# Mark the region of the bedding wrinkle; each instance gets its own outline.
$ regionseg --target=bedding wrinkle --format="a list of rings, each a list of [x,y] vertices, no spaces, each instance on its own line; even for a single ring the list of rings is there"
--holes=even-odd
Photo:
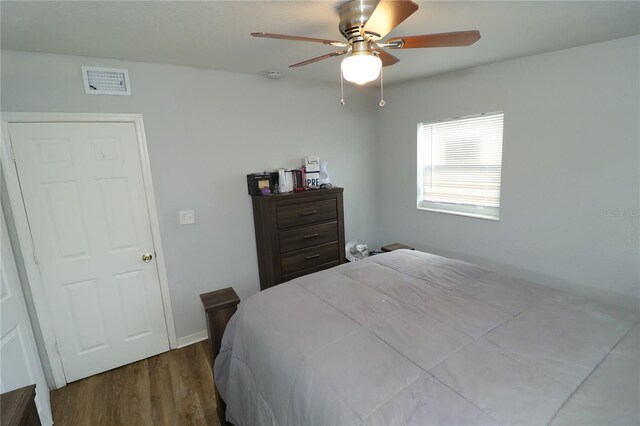
[[[311,406],[313,402],[313,389],[317,386],[316,383],[316,372],[314,371],[311,378],[307,382],[304,391],[304,395],[306,395],[305,402],[305,406]],[[288,422],[288,418],[294,410],[293,403],[294,405],[294,399],[293,395],[294,387],[292,384],[289,395],[288,402],[287,417],[283,424],[296,424]],[[331,391],[336,400],[339,400],[339,395],[330,383],[327,384],[327,389]],[[349,409],[353,416],[354,416],[361,420],[360,418],[354,409],[345,404]],[[296,379],[295,384],[298,380],[298,375],[300,375],[303,370],[302,369],[297,372]]]
[[[427,315],[440,321],[448,326],[460,331],[469,336],[476,339],[488,333],[492,330],[510,320],[513,316],[492,306],[454,292],[450,290],[445,294],[428,299],[422,301],[417,307]]]
[[[234,397],[228,393],[228,384],[233,383],[237,386],[241,386],[247,390],[246,395],[252,389],[259,399],[264,402],[264,397],[256,384],[256,375],[251,365],[242,358],[242,354],[250,354],[252,351],[242,351],[242,340],[236,341],[239,335],[234,332],[237,326],[238,317],[237,312],[231,319],[227,328],[224,333],[221,352],[215,360],[215,367],[218,367],[218,360],[223,353],[226,356],[230,354],[230,360],[235,367],[232,369],[227,369],[227,379],[226,383],[218,379],[221,372],[225,370],[224,368],[214,368],[214,379],[216,379],[216,385],[222,397],[228,404],[231,403],[231,409],[227,409],[227,417],[235,424],[239,423],[239,419],[232,416],[233,412],[237,411],[233,405],[235,401],[242,401],[242,392],[237,392],[241,395]],[[238,377],[240,366],[244,367],[245,371],[249,371],[250,382],[254,386],[249,386],[245,377],[244,381]],[[234,344],[227,346],[227,341],[233,337]],[[263,323],[264,329],[268,326],[268,322],[258,321],[257,324]],[[253,313],[260,315],[266,320],[265,316],[254,310]],[[254,424],[258,424],[257,420],[253,420]],[[266,424],[263,421],[259,424]],[[232,346],[236,350],[231,350]],[[224,361],[223,357],[220,361]]]
[[[603,311],[581,309],[580,302],[573,301],[574,305],[565,303],[560,304],[552,299],[538,303],[518,315],[498,329],[485,336],[490,341],[517,358],[535,367],[546,374],[573,387],[577,387],[631,328],[635,322],[635,318],[624,313],[611,313],[607,314]]]
[[[263,366],[259,371],[258,383],[266,400],[272,404],[277,418],[282,423],[287,415],[286,411],[287,399],[297,371],[304,368],[304,364],[324,348],[358,330],[357,325],[347,318],[339,315],[334,309],[315,297],[309,299],[308,291],[292,283],[282,284],[290,287],[288,293],[292,306],[288,309],[280,309],[277,303],[279,299],[277,293],[270,302],[260,306],[263,312],[267,311],[274,320],[270,321],[263,334],[269,339],[262,338],[254,344],[254,351],[259,363]],[[282,364],[288,368],[279,374],[272,373]],[[295,301],[303,296],[308,302],[304,305],[298,305]],[[304,329],[299,327],[300,322],[305,319],[310,322]],[[278,351],[278,348],[284,348],[290,346],[289,351]],[[296,341],[295,345],[289,344]]]
[[[251,382],[255,384],[257,382],[256,375],[250,365],[243,360],[233,355],[233,352],[231,358],[236,362],[242,363],[250,373],[252,378]],[[300,362],[302,364],[315,354],[323,351],[327,347],[333,345],[336,341],[332,341],[319,348],[314,352],[303,357]],[[289,383],[289,395],[287,399],[290,404],[291,398],[291,394],[293,391],[293,385],[302,368],[297,368],[295,378]],[[258,395],[265,403],[269,400],[257,385],[255,389]],[[275,424],[293,424],[288,422],[287,419],[288,411],[282,422],[274,423]],[[338,340],[349,337],[348,334],[335,339]],[[277,420],[277,416],[269,409],[273,416],[273,420]],[[247,381],[239,379],[239,383],[243,383]],[[265,329],[268,328],[268,324],[265,324]],[[352,333],[357,332],[357,330],[353,330]],[[258,425],[263,423],[254,423]],[[311,382],[309,386],[313,386]]]
[[[478,339],[456,353],[432,370],[432,374],[439,380],[456,391],[466,399],[473,402],[483,410],[503,424],[546,424],[563,400],[571,394],[571,388],[540,373],[526,364],[510,358],[494,347],[490,346]]]
[[[493,421],[496,425],[500,423],[489,413],[484,410],[473,402],[467,399],[453,388],[441,381],[435,376],[431,375],[434,381],[438,382],[441,385],[457,395],[463,400],[467,402],[485,415]],[[475,423],[473,424],[483,425],[490,423]]]
[[[537,301],[550,296],[555,291],[543,286],[533,285],[518,285],[516,280],[512,280],[498,274],[491,273],[474,280],[468,280],[465,286],[459,286],[455,291],[479,301],[488,304],[506,312],[514,316],[519,314],[531,306]]]
[[[570,396],[566,399],[550,419],[549,424],[556,424],[554,422],[562,411],[570,404],[574,401],[574,397],[583,389],[583,384],[587,383],[591,377],[595,375],[605,363],[609,359],[610,355],[620,348],[625,340],[635,338],[635,352],[630,357],[635,359],[635,376],[637,379],[635,388],[627,393],[631,394],[630,400],[637,404],[635,407],[635,421],[640,425],[640,410],[637,408],[640,403],[640,339],[637,337],[640,336],[639,330],[640,322],[636,322],[616,344],[587,376],[583,380],[573,391]],[[560,422],[560,424],[570,424],[564,423]],[[602,404],[607,406],[610,404]]]
[[[376,336],[403,356],[416,364],[425,371],[427,371],[473,340],[468,336],[443,324],[438,320],[424,314],[420,315],[415,307],[411,307],[401,315],[390,315],[379,319],[367,327]]]
[[[370,331],[400,355],[426,371],[435,365],[447,356],[456,351],[471,341],[462,334],[423,310],[419,313],[429,318],[414,318],[414,322],[406,322],[407,317],[415,314],[415,307],[382,292],[376,287],[369,286],[368,290],[360,289],[352,291],[366,291],[362,296],[349,298],[358,301],[357,309],[350,309],[350,305],[341,307],[342,301],[335,301],[333,306],[339,311]],[[438,341],[433,344],[428,340],[434,336],[440,337]],[[387,303],[390,296],[398,305]],[[420,345],[417,353],[410,347]],[[365,299],[370,297],[376,300],[367,299],[368,303],[362,303]],[[383,305],[387,308],[372,309]],[[337,299],[341,299],[345,295],[341,294]],[[333,303],[331,297],[327,302]],[[375,282],[380,279],[376,277]],[[415,326],[419,323],[420,327]]]
[[[255,384],[255,375],[252,370],[250,366],[246,364],[243,360],[237,358],[231,357],[234,361],[236,371],[238,368],[238,363],[245,367],[251,374],[251,382],[255,386],[249,386],[246,380],[239,380],[237,376],[234,382],[235,386],[241,387],[247,390],[244,394],[249,394],[249,390],[253,389],[257,396],[264,401],[264,398]],[[235,424],[243,424],[239,419],[234,422],[235,418],[229,416],[234,413],[233,404],[234,398],[231,397],[234,395],[228,395],[228,399],[224,399],[227,404],[227,418]],[[263,424],[253,420],[245,424]],[[237,392],[241,395],[244,393],[241,392]],[[231,405],[232,409],[228,410]],[[243,400],[240,397],[239,400]]]
[[[347,334],[336,339],[336,341],[332,341],[321,347],[313,354],[305,356],[303,360],[303,363],[308,361],[308,358],[312,356],[316,353],[321,352],[328,347],[337,343],[337,341],[344,338],[348,338],[351,334]],[[287,418],[291,409],[293,388],[293,384],[296,380],[301,370],[298,370],[289,390],[288,400],[289,404],[287,411],[287,416],[282,424],[290,424],[287,422]],[[313,380],[310,380],[308,387],[313,387]],[[321,300],[318,296],[310,292],[309,293],[314,296]],[[305,291],[309,291],[302,286]],[[357,330],[352,331],[354,334]],[[335,389],[334,391],[332,387],[332,390],[335,394]]]
[[[542,376],[544,376],[548,379],[553,381],[560,385],[565,386],[571,386],[566,383],[540,369],[540,368],[535,365],[521,359],[493,342],[483,338],[477,341],[493,349],[500,354],[505,357],[516,363],[520,364],[525,365],[529,368]]]
[[[396,394],[391,395],[386,399],[381,402],[375,407],[366,415],[362,419],[365,424],[366,419],[370,418],[375,412],[388,403],[392,399],[397,396],[397,392]],[[420,380],[422,380],[426,377],[432,377],[428,372],[424,372],[421,375],[416,377],[412,382],[407,384],[402,390],[409,388],[413,385]]]

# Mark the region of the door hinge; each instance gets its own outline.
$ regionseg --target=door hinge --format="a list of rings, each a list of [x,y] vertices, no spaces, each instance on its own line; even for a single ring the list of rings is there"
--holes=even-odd
[[[60,354],[59,346],[57,341],[55,341],[54,344],[55,351],[59,354]]]
[[[33,255],[34,261],[36,265],[39,265],[39,263],[37,255],[34,250]]]
[[[12,162],[15,164],[16,162],[15,155],[12,143],[9,143],[10,154]]]

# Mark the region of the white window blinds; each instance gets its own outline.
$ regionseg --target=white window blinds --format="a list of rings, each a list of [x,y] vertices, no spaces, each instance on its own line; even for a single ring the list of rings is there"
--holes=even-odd
[[[419,123],[418,128],[418,208],[498,220],[499,216],[504,113],[500,112],[433,123]]]

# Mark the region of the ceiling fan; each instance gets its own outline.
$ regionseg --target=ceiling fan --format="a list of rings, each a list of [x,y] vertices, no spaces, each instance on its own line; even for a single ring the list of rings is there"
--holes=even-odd
[[[343,48],[343,49],[294,64],[289,67],[299,67],[333,57],[347,55],[340,65],[344,79],[360,85],[377,79],[382,68],[399,62],[398,58],[382,49],[402,49],[465,46],[471,45],[480,39],[480,33],[476,30],[411,36],[393,37],[383,42],[383,38],[418,9],[418,5],[410,0],[345,0],[338,5],[339,29],[347,41],[341,41],[259,32],[250,33],[256,37],[313,42]]]

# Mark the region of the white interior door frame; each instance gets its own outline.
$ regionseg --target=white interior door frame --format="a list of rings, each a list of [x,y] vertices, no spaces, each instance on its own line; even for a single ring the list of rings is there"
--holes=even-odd
[[[142,114],[82,113],[30,113],[3,112],[1,117],[2,135],[0,139],[0,159],[5,175],[8,194],[31,292],[56,388],[64,387],[67,382],[64,374],[61,358],[57,351],[56,338],[51,319],[51,310],[47,302],[41,275],[34,255],[35,251],[18,177],[16,164],[14,163],[8,128],[8,123],[62,123],[66,122],[77,123],[91,122],[104,123],[133,123],[135,127],[142,170],[143,179],[152,234],[166,324],[170,348],[178,348],[163,251],[160,234],[160,230],[152,181],[150,166]]]

